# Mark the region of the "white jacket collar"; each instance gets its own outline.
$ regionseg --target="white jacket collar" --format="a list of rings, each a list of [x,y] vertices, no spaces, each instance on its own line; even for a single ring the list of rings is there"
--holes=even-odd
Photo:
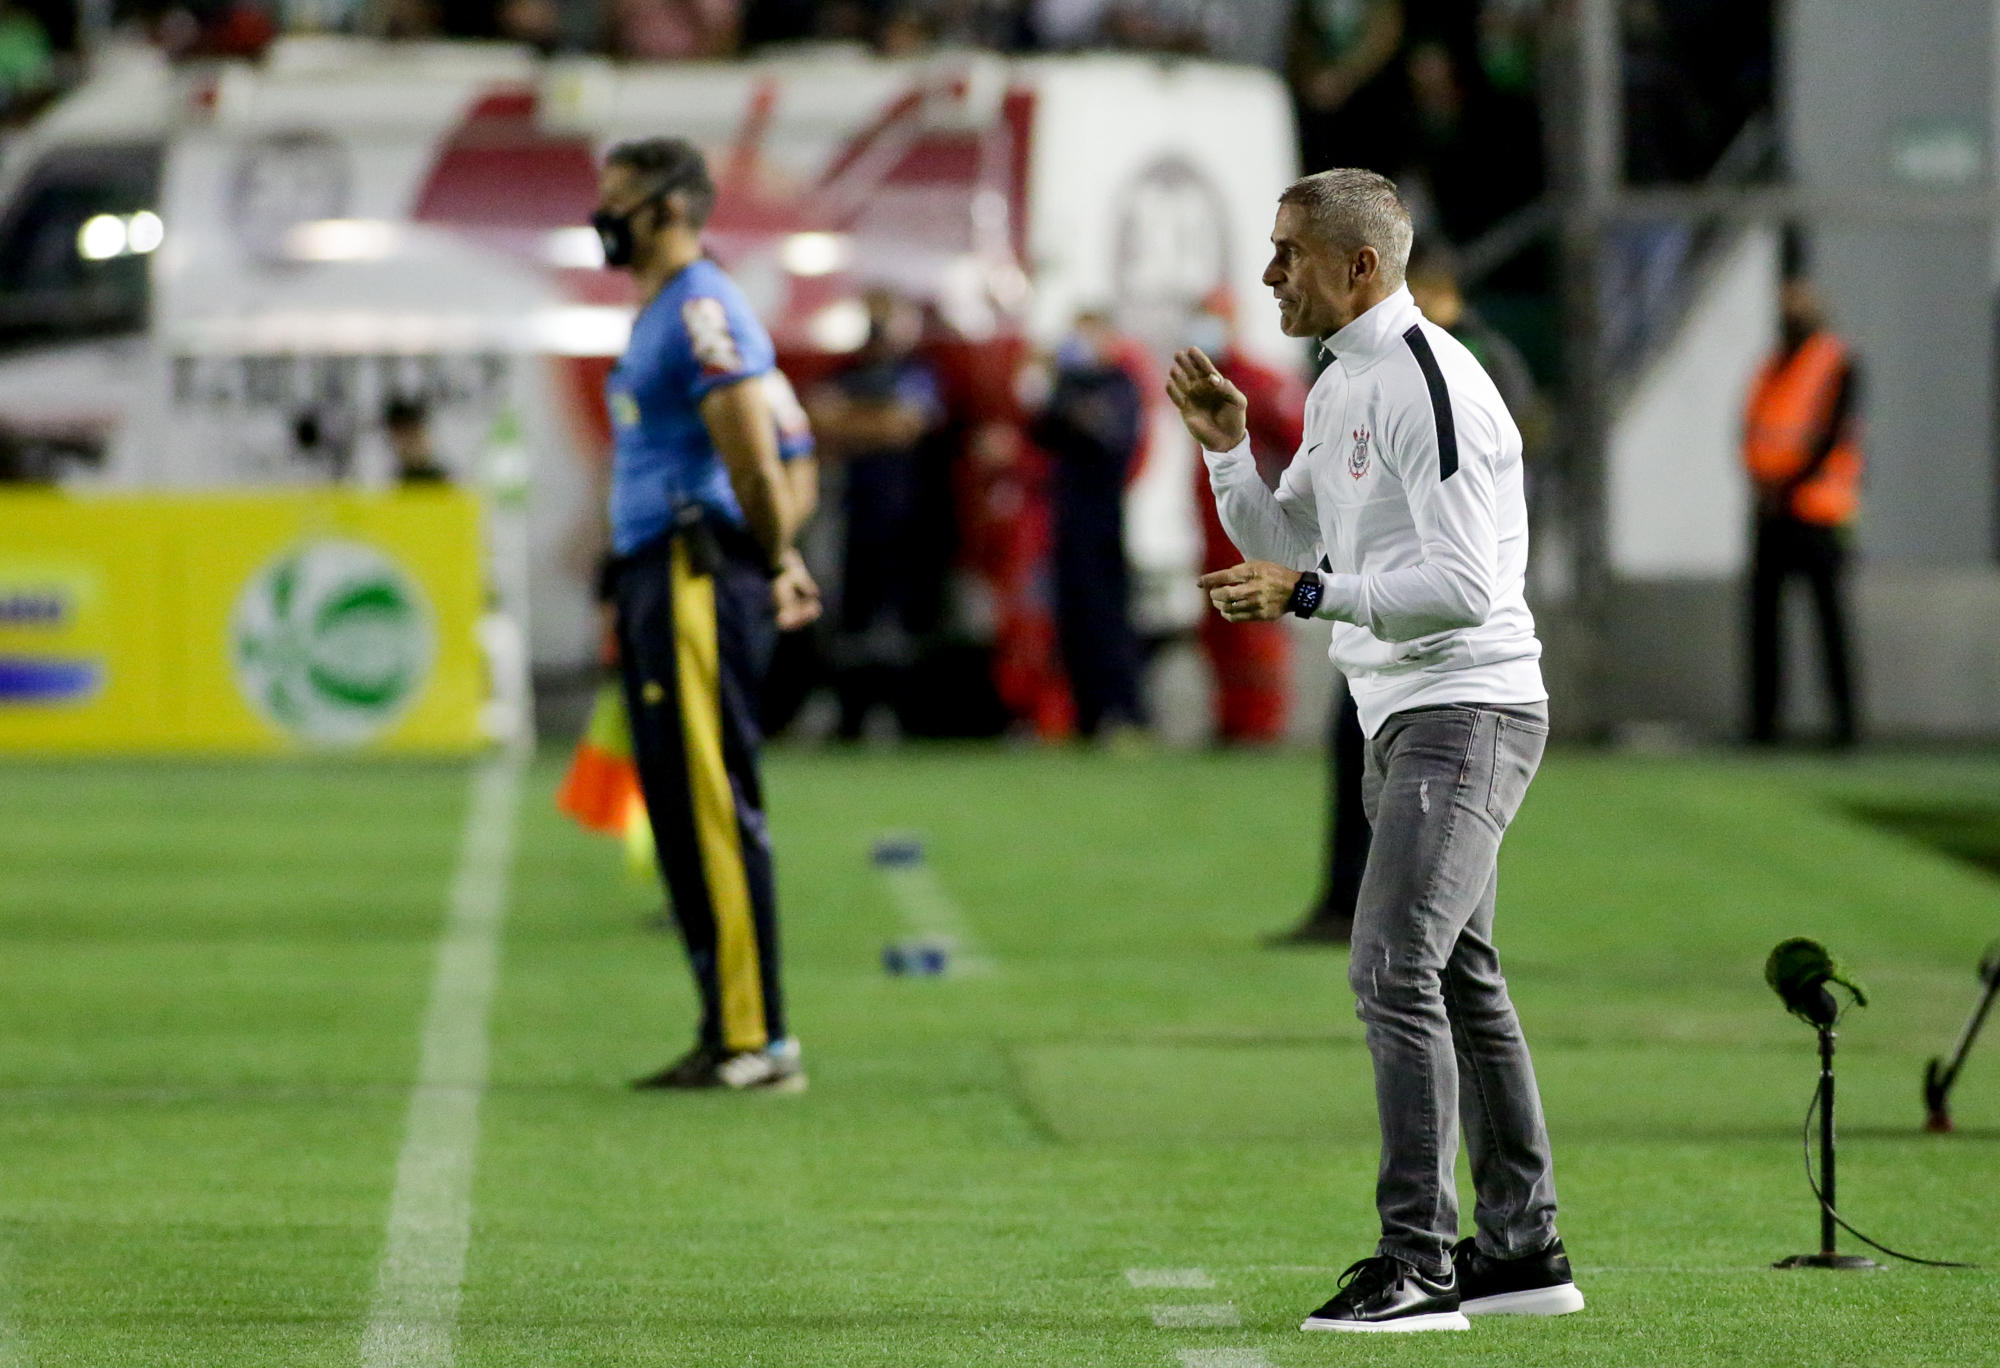
[[[1406,287],[1399,287],[1396,291],[1321,343],[1322,350],[1360,365],[1395,346],[1411,326],[1420,321],[1422,316]]]

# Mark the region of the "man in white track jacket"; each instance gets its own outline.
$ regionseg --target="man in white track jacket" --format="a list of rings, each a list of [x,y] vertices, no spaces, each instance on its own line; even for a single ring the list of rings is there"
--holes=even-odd
[[[1363,796],[1374,834],[1356,912],[1350,975],[1374,1061],[1383,1153],[1376,1197],[1383,1230],[1376,1254],[1351,1266],[1334,1296],[1304,1321],[1305,1330],[1381,1331],[1467,1328],[1466,1313],[1563,1314],[1583,1307],[1557,1229],[1550,1150],[1531,1062],[1492,942],[1499,846],[1537,768],[1548,732],[1538,644],[1523,593],[1528,544],[1519,433],[1492,383],[1465,347],[1421,316],[1403,283],[1412,228],[1392,183],[1370,172],[1343,168],[1304,178],[1281,196],[1267,273],[1288,335],[1320,337],[1331,359],[1308,400],[1303,446],[1274,494],[1260,481],[1245,438],[1246,401],[1197,349],[1178,355],[1167,389],[1204,451],[1224,527],[1249,561],[1200,579],[1217,610],[1232,621],[1271,620],[1286,612],[1333,621],[1332,657],[1353,689],[1368,742]],[[1460,1240],[1453,1170],[1462,1120],[1477,1190],[1476,1235]]]

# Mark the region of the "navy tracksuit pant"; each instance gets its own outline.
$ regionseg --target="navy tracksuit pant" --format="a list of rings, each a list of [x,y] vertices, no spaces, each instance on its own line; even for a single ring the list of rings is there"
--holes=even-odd
[[[689,521],[617,563],[612,584],[618,642],[636,764],[656,841],[659,863],[702,999],[701,1043],[728,1052],[758,1049],[785,1036],[772,858],[758,771],[758,696],[776,639],[769,582],[754,544],[745,531],[710,517]]]

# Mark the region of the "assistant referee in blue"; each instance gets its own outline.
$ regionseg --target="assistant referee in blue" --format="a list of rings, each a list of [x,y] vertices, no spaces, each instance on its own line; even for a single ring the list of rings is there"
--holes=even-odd
[[[758,696],[778,630],[804,626],[819,613],[818,592],[792,542],[813,505],[809,431],[774,372],[774,346],[737,285],[702,252],[701,233],[716,194],[701,153],[681,139],[621,143],[605,159],[594,221],[609,265],[631,273],[641,302],[628,347],[606,383],[616,442],[609,504],[613,557],[607,575],[638,770],[667,890],[699,989],[703,1012],[694,1048],[635,1087],[802,1090],[806,1077],[784,1017],[773,865],[758,771]]]

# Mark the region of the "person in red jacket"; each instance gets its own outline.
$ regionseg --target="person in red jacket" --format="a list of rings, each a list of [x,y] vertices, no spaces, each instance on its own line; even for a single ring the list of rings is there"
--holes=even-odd
[[[1290,679],[1289,637],[1283,622],[1228,622],[1216,613],[1203,617],[1199,636],[1215,677],[1215,734],[1222,743],[1266,743],[1280,740],[1284,730]],[[1273,488],[1301,441],[1306,390],[1299,377],[1253,360],[1238,346],[1232,298],[1220,289],[1209,296],[1191,322],[1189,342],[1213,358],[1219,370],[1249,399],[1250,439],[1261,477]],[[1204,533],[1203,573],[1228,569],[1244,559],[1223,530],[1205,468],[1197,462],[1194,484]]]

